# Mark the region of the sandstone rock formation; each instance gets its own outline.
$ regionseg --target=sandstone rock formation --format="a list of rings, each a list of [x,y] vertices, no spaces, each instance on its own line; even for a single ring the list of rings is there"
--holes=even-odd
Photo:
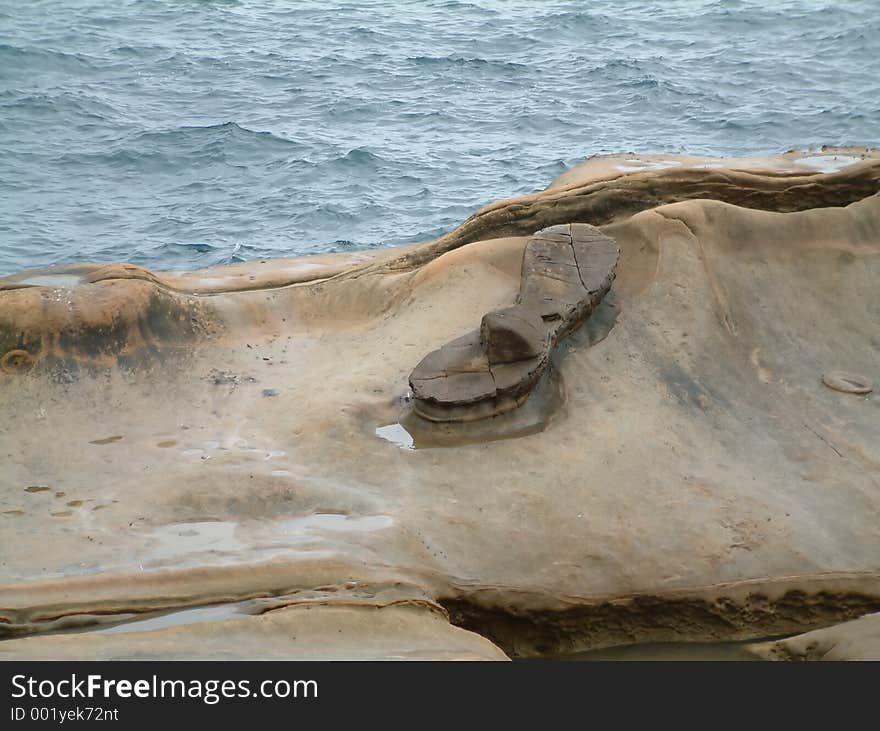
[[[611,286],[620,253],[617,245],[597,229],[586,224],[568,224],[546,228],[534,234],[524,248],[520,288],[514,306],[484,314],[479,330],[456,339],[425,357],[414,369],[409,380],[414,395],[416,413],[432,421],[468,421],[498,415],[522,404],[549,363],[550,354],[559,339],[570,332],[592,313]]]
[[[880,406],[877,393],[835,390],[822,377],[840,371],[880,383],[880,154],[869,150],[832,150],[747,162],[625,156],[592,161],[541,193],[491,205],[439,240],[373,254],[243,264],[184,275],[153,273],[131,266],[78,264],[0,279],[0,611],[0,657],[315,656],[327,631],[341,629],[330,656],[389,657],[503,657],[532,656],[648,641],[750,639],[805,632],[880,611]],[[421,421],[419,438],[406,450],[377,436],[377,430],[408,425],[414,411],[407,380],[425,355],[482,326],[480,346],[497,367],[515,369],[549,352],[558,403],[521,430],[517,421],[537,407],[532,398],[507,413],[467,423]],[[583,322],[555,347],[522,268],[531,235],[550,225],[593,224],[621,250],[612,288]],[[139,637],[139,619],[165,622]],[[114,627],[112,636],[85,631]]]
[[[151,660],[289,660],[506,660],[504,653],[485,638],[449,624],[448,616],[441,608],[407,603],[369,606],[352,603],[301,603],[277,608],[254,606],[252,614],[227,612],[224,618],[211,618],[210,610],[203,612],[208,618],[201,618],[194,609],[176,625],[167,616],[133,623],[128,632],[115,631],[119,626],[92,633],[80,633],[6,641],[0,645],[0,658],[26,657],[43,660],[78,660],[84,657],[103,660],[124,660],[134,657]]]
[[[781,640],[751,645],[749,650],[761,658],[772,660],[821,660],[830,661],[853,660],[880,660],[880,614],[870,614],[855,620],[823,629],[816,630]]]

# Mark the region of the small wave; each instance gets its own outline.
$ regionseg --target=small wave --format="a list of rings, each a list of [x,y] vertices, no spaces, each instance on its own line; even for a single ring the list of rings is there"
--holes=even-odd
[[[375,170],[385,162],[380,156],[363,147],[352,149],[344,155],[335,158],[329,161],[330,166],[341,167],[347,169],[368,169]]]
[[[517,72],[529,69],[527,65],[521,63],[476,57],[468,57],[451,55],[447,56],[421,56],[407,57],[407,60],[419,66],[448,67],[487,70],[502,70],[508,72]]]
[[[877,143],[878,89],[867,60],[878,57],[880,30],[873,3],[790,2],[782,6],[732,0],[641,4],[596,0],[590,3],[433,0],[382,6],[374,3],[245,3],[243,8],[196,0],[148,1],[137,15],[110,0],[89,0],[73,17],[44,2],[23,2],[0,12],[0,177],[10,195],[0,197],[0,264],[16,269],[52,258],[135,259],[152,268],[190,268],[244,257],[281,255],[424,240],[451,228],[486,202],[544,187],[568,165],[599,151],[681,151],[714,154],[755,154],[825,142]]]
[[[598,33],[615,27],[615,20],[608,16],[600,13],[579,10],[548,14],[542,19],[541,26],[548,29],[553,29],[555,33],[561,31],[567,34]]]
[[[123,116],[121,111],[106,99],[83,91],[60,91],[28,92],[21,89],[13,88],[0,91],[0,107],[7,119],[17,118],[32,124],[38,122],[44,126],[48,121],[58,121],[68,126],[86,121],[116,123]]]
[[[463,2],[460,0],[447,0],[443,1],[430,3],[431,9],[447,11],[458,11],[466,13],[475,12],[496,15],[500,13],[492,8],[483,7],[470,2]]]
[[[212,164],[224,164],[250,167],[270,165],[287,166],[293,161],[301,163],[305,160],[299,154],[306,149],[301,144],[270,132],[249,130],[231,121],[221,124],[202,126],[185,126],[164,130],[139,132],[110,145],[84,150],[64,152],[56,158],[60,163],[105,164],[111,167],[141,172],[171,171],[185,167],[201,167]]]
[[[79,72],[95,70],[98,59],[79,53],[73,53],[52,49],[29,47],[25,48],[18,46],[4,43],[0,43],[0,67],[5,66],[7,71],[18,69],[31,74],[35,71],[70,71],[75,70]]]
[[[600,64],[589,69],[588,73],[592,75],[604,76],[610,74],[618,74],[621,72],[626,72],[633,71],[640,72],[644,70],[644,66],[642,62],[636,59],[630,58],[615,58]]]
[[[143,132],[138,135],[138,139],[145,141],[166,142],[170,141],[187,140],[223,139],[230,140],[258,140],[262,143],[276,143],[282,146],[298,146],[297,142],[271,132],[252,130],[242,126],[233,121],[229,121],[221,123],[201,126],[194,125],[177,127],[170,129]]]
[[[237,242],[232,245],[231,250],[223,254],[217,263],[222,264],[241,263],[259,257],[260,253],[258,248],[241,242]]]
[[[168,249],[188,252],[193,252],[201,254],[210,253],[214,253],[219,248],[215,245],[202,242],[177,242],[164,245]]]

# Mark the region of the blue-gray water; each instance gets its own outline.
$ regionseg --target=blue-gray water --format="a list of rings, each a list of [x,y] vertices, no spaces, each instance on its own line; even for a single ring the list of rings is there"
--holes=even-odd
[[[0,0],[0,272],[73,260],[127,260],[156,269],[186,269],[251,258],[370,247],[421,240],[450,229],[485,202],[542,188],[566,167],[593,153],[625,151],[725,154],[765,153],[824,143],[880,144],[880,17],[876,0],[841,2],[577,1],[292,2],[280,0]]]

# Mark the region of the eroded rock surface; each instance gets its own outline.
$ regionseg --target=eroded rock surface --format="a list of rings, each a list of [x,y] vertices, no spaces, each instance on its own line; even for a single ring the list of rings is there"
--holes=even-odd
[[[492,654],[450,624],[484,635],[510,656],[564,653],[622,643],[746,639],[804,632],[880,611],[880,398],[824,386],[822,375],[839,370],[879,384],[880,158],[870,154],[832,173],[781,168],[773,160],[744,166],[683,160],[676,168],[604,170],[528,197],[491,205],[446,238],[372,257],[241,264],[184,276],[93,264],[62,267],[0,279],[0,628],[4,657],[65,657],[86,645],[102,656],[135,656],[150,650],[134,630],[108,642],[70,633],[149,616],[257,601],[296,607],[335,602],[320,622],[299,624],[299,650],[284,639],[292,624],[265,615],[213,621],[176,624],[153,654],[174,656],[174,645],[245,657],[252,642],[286,656],[319,652],[321,636],[369,636],[357,657],[394,655],[423,626],[422,655]],[[480,317],[492,312],[484,338],[499,366],[516,374],[538,348],[537,320],[522,313],[524,250],[535,230],[570,221],[592,222],[621,249],[614,284],[589,317],[552,350],[562,406],[516,438],[492,439],[490,426],[529,413],[532,401],[494,420],[424,426],[486,435],[486,439],[423,441],[427,448],[403,449],[376,436],[377,427],[405,422],[407,382],[414,364],[439,345],[473,332],[463,347],[480,347]],[[383,599],[390,587],[405,604],[403,618]]]
[[[771,660],[818,661],[865,660],[876,661],[880,660],[880,614],[871,614],[852,621],[830,627],[775,641],[754,644],[748,647],[750,651],[761,658]]]
[[[118,627],[119,631],[11,640],[0,643],[0,659],[63,660],[482,660],[506,660],[504,653],[485,638],[451,625],[442,609],[425,605],[397,604],[374,606],[340,602],[306,602],[268,610],[259,614],[201,621],[182,619],[175,624],[173,615],[167,619],[167,625],[156,629],[141,629],[138,624]]]
[[[566,224],[543,229],[530,238],[524,249],[519,293],[513,306],[483,315],[480,330],[456,339],[425,357],[415,368],[409,378],[418,415],[433,421],[470,421],[505,413],[525,400],[548,365],[552,351],[559,339],[580,325],[593,311],[610,288],[614,278],[619,254],[617,244],[593,226],[582,224]]]

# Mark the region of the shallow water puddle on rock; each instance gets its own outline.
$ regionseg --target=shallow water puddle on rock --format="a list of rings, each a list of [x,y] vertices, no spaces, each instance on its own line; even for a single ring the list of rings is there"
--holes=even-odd
[[[814,155],[799,158],[795,162],[800,165],[808,166],[822,173],[834,173],[862,160],[856,157],[844,155]]]
[[[336,541],[347,542],[347,536],[384,530],[394,526],[394,520],[388,515],[352,515],[337,513],[316,513],[274,521],[246,521],[241,523],[229,521],[205,521],[174,523],[154,528],[146,537],[152,541],[141,558],[142,569],[170,560],[190,559],[201,554],[212,554],[212,560],[222,557],[235,562],[284,555],[325,548]]]
[[[150,534],[158,542],[149,555],[149,560],[159,560],[175,558],[183,554],[206,552],[236,552],[246,547],[236,536],[237,524],[232,522],[214,521],[203,521],[190,523],[176,523],[158,527]]]
[[[71,288],[77,286],[82,282],[82,278],[76,275],[66,274],[55,274],[51,275],[37,275],[24,279],[20,280],[19,284],[34,286],[39,286],[59,288]]]
[[[671,160],[646,160],[634,158],[625,158],[620,164],[616,166],[618,170],[629,172],[636,170],[660,170],[673,167],[678,167],[682,165],[681,161]]]
[[[287,271],[297,273],[301,272],[318,270],[326,268],[325,264],[306,261],[299,261],[289,264],[281,269],[283,271]]]
[[[89,634],[112,634],[148,631],[175,626],[195,624],[203,622],[240,618],[248,614],[242,611],[244,603],[231,603],[233,604],[214,605],[170,612],[127,621],[97,630],[89,630]]]
[[[375,429],[375,435],[398,446],[405,449],[414,449],[415,447],[412,435],[408,432],[404,426],[399,423],[394,423]]]
[[[394,522],[390,516],[380,515],[351,516],[345,514],[329,513],[317,513],[295,518],[279,522],[279,527],[287,533],[299,533],[328,531],[332,532],[367,531],[377,531],[391,527]]]
[[[552,658],[569,661],[757,661],[761,659],[747,651],[746,646],[759,640],[716,642],[712,643],[696,642],[692,643],[682,642],[648,643],[613,647],[560,656]]]

